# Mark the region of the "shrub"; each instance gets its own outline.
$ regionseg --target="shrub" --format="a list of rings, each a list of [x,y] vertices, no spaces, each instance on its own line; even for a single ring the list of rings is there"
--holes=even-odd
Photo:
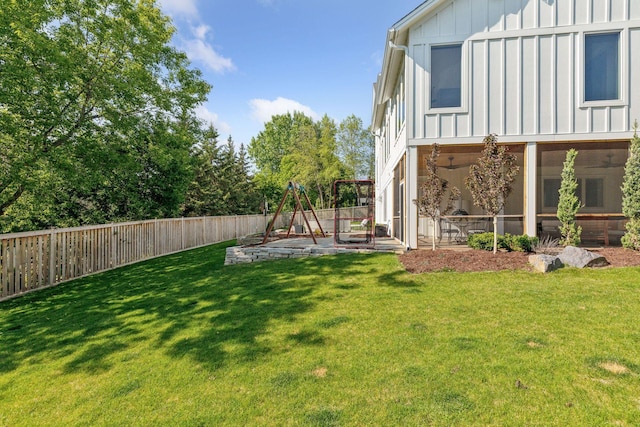
[[[512,235],[507,233],[506,235],[497,235],[497,249],[504,249],[508,251],[531,252],[533,247],[538,243],[538,238],[525,235]],[[470,235],[467,242],[468,246],[474,249],[493,251],[494,235],[490,232],[483,233]]]
[[[474,249],[493,251],[494,237],[494,233],[490,232],[484,232],[486,233],[481,233],[469,235],[467,242],[468,246]],[[497,248],[504,248],[504,236],[498,234],[497,239]]]
[[[531,252],[533,247],[537,245],[538,241],[538,237],[531,237],[527,235],[514,235],[506,234],[504,238],[504,242],[507,250],[511,251],[526,252]]]

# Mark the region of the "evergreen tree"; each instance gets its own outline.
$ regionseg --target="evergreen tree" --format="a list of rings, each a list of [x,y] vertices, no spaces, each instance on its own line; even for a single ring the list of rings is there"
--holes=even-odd
[[[214,216],[219,214],[220,202],[222,199],[222,191],[220,185],[220,181],[219,172],[215,165],[219,162],[220,150],[218,146],[218,139],[219,135],[216,129],[211,125],[205,133],[204,138],[201,143],[193,147],[192,152],[192,165],[194,177],[187,191],[186,198],[183,208],[183,216]]]
[[[465,183],[473,198],[475,205],[483,209],[485,213],[493,217],[494,236],[493,253],[497,253],[497,216],[504,206],[506,200],[512,190],[512,184],[519,170],[515,156],[508,153],[506,146],[498,146],[496,134],[491,134],[484,138],[484,147],[481,156],[476,164],[470,166],[469,174],[465,179]]]
[[[574,168],[575,159],[578,153],[574,148],[567,151],[561,178],[561,186],[559,190],[559,198],[557,212],[557,216],[561,224],[559,229],[561,236],[561,244],[568,246],[576,246],[580,243],[581,227],[576,224],[576,215],[582,204],[576,194],[578,183],[575,174],[575,166]]]
[[[623,183],[622,187],[623,197],[623,204],[622,208],[624,216],[628,219],[626,226],[627,231],[621,241],[624,247],[632,249],[637,251],[640,250],[640,139],[637,133],[637,121],[634,124],[634,135],[629,146],[629,156],[626,163]]]

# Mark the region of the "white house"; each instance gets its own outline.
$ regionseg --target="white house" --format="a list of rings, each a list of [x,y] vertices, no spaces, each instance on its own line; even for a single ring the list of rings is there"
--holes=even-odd
[[[621,217],[621,185],[628,148],[635,120],[640,118],[640,0],[427,0],[397,22],[388,30],[382,69],[374,88],[372,127],[376,143],[376,222],[391,224],[391,233],[410,248],[418,248],[421,237],[430,234],[426,219],[420,218],[413,200],[418,198],[426,158],[435,142],[440,143],[439,173],[463,191],[459,205],[472,215],[483,214],[473,203],[463,181],[469,165],[479,157],[484,136],[494,132],[517,158],[520,170],[512,195],[508,199],[500,222],[501,232],[536,235],[545,221],[555,218],[560,175],[567,150],[573,147],[579,151],[575,166],[583,206],[579,215],[589,229],[587,219],[607,219],[596,223],[619,236],[623,223],[613,219]]]

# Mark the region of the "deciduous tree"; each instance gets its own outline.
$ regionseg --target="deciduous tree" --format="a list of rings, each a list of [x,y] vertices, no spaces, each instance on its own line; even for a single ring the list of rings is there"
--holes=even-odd
[[[135,219],[177,212],[189,180],[188,153],[197,138],[194,134],[195,107],[205,100],[210,87],[202,78],[200,72],[191,68],[186,56],[171,46],[170,41],[174,29],[152,0],[35,0],[25,2],[11,0],[3,2],[0,17],[0,145],[0,215],[5,225],[19,223],[25,211],[11,207],[28,204],[37,197],[39,206],[34,206],[31,211],[46,208],[55,213],[44,220],[58,226],[66,220],[55,216],[61,206],[71,220],[84,222],[103,213],[106,220]],[[64,184],[46,192],[42,189],[55,183]],[[71,188],[76,193],[66,197],[65,192]]]
[[[497,216],[504,206],[506,200],[512,190],[512,184],[519,171],[519,167],[516,163],[516,157],[509,153],[506,146],[498,146],[496,134],[491,134],[483,139],[484,147],[482,153],[476,164],[470,166],[469,174],[465,179],[465,183],[471,194],[475,205],[483,209],[485,213],[493,217],[494,233],[494,243],[493,247],[494,255],[497,251]]]
[[[426,162],[425,182],[420,187],[421,196],[414,202],[418,208],[420,214],[425,216],[431,219],[433,224],[432,243],[432,250],[436,250],[436,242],[437,226],[441,215],[445,215],[452,210],[454,201],[459,197],[460,193],[459,189],[455,186],[450,188],[448,181],[440,177],[437,173],[437,159],[440,153],[439,145],[437,143],[433,145],[431,153]],[[449,191],[449,195],[444,206],[443,204],[447,191]]]

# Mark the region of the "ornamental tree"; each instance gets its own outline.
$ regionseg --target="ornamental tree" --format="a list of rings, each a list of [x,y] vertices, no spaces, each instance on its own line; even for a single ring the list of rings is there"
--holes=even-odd
[[[439,145],[437,143],[433,145],[430,157],[426,159],[426,181],[420,186],[421,195],[418,199],[414,201],[418,208],[420,214],[425,216],[431,219],[433,224],[432,243],[432,250],[436,250],[436,226],[441,215],[445,215],[453,209],[453,203],[459,196],[461,191],[456,187],[449,188],[449,182],[437,175],[437,159],[440,153]],[[442,204],[447,192],[449,190],[449,195],[444,206]]]
[[[640,250],[640,139],[637,133],[637,120],[634,124],[634,136],[630,142],[629,151],[629,156],[625,165],[625,172],[623,180],[622,191],[623,195],[622,206],[623,215],[628,219],[626,226],[627,232],[621,240],[623,246],[637,251]]]
[[[561,185],[559,191],[559,197],[557,211],[557,216],[561,224],[559,228],[561,236],[560,243],[566,246],[575,246],[579,244],[582,228],[576,224],[576,215],[582,204],[576,194],[578,183],[576,178],[574,165],[576,157],[578,153],[574,148],[567,151],[561,178]]]
[[[497,253],[497,216],[503,208],[506,200],[512,190],[512,184],[519,171],[515,155],[509,154],[507,146],[498,146],[496,134],[490,134],[483,139],[484,147],[481,155],[476,164],[470,166],[469,174],[465,179],[465,183],[471,194],[475,205],[482,208],[484,212],[493,218],[494,235],[493,253]]]

